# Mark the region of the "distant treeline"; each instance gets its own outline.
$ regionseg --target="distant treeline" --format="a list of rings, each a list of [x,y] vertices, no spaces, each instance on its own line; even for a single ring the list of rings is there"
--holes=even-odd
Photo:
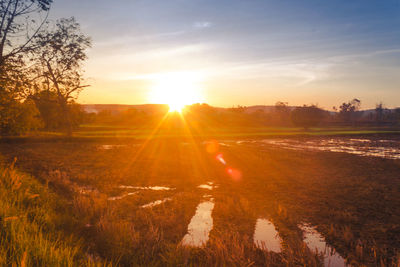
[[[375,110],[360,111],[361,101],[355,99],[351,101],[342,103],[335,111],[326,111],[316,105],[307,105],[296,107],[290,106],[284,102],[277,102],[274,107],[266,108],[262,106],[256,107],[248,107],[240,106],[229,108],[219,108],[210,106],[206,104],[194,104],[186,107],[182,112],[182,116],[185,123],[204,129],[218,127],[251,127],[268,126],[297,127],[309,128],[319,126],[394,126],[400,124],[400,108],[392,109],[385,109],[382,103],[376,105]],[[81,121],[89,124],[106,125],[136,126],[141,127],[152,126],[161,121],[165,117],[172,117],[171,115],[167,116],[168,107],[164,105],[150,105],[146,108],[138,107],[139,108],[131,107],[124,109],[119,108],[117,110],[103,106],[100,111],[83,113]]]
[[[240,106],[229,108],[212,107],[206,104],[194,104],[185,107],[182,113],[169,113],[167,105],[128,106],[124,108],[120,105],[116,109],[114,105],[101,105],[101,109],[89,109],[84,106],[71,101],[67,105],[69,116],[68,127],[64,115],[64,111],[57,101],[57,94],[49,91],[42,91],[30,96],[22,103],[16,102],[20,110],[23,110],[14,122],[14,129],[7,129],[4,133],[17,135],[26,133],[33,130],[52,131],[65,131],[66,127],[77,129],[80,125],[117,126],[144,128],[156,127],[161,121],[165,122],[163,127],[183,127],[184,123],[194,128],[206,130],[216,130],[221,128],[250,127],[301,127],[306,129],[318,126],[322,127],[327,126],[400,126],[400,108],[392,109],[385,109],[382,103],[377,104],[375,110],[360,111],[361,102],[356,99],[343,103],[333,111],[326,111],[316,105],[290,106],[284,102],[278,102],[273,106],[256,106],[248,107]]]

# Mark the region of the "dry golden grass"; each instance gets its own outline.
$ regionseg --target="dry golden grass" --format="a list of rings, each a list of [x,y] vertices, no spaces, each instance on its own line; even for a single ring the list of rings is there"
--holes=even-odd
[[[93,262],[87,257],[83,244],[77,236],[67,234],[63,231],[59,231],[55,218],[62,216],[56,212],[58,205],[54,195],[50,193],[47,189],[29,176],[18,172],[14,167],[14,162],[10,166],[0,168],[0,266],[99,266],[106,265],[101,261]]]

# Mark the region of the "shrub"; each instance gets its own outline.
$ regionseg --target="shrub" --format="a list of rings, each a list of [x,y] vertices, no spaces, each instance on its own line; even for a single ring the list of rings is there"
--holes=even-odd
[[[316,106],[312,105],[310,106],[304,106],[295,108],[291,113],[291,118],[294,125],[297,126],[302,127],[306,129],[317,126],[322,120],[324,116],[324,111]]]

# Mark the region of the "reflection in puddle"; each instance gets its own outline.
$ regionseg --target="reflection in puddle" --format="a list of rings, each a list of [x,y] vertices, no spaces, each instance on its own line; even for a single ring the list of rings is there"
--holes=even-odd
[[[162,186],[147,186],[149,187],[132,186],[121,185],[117,187],[123,189],[130,189],[143,190],[147,190],[162,191],[175,190],[175,188],[173,188]]]
[[[368,139],[350,139],[350,141],[359,142],[363,142],[361,143],[365,142],[368,143],[372,141]]]
[[[198,188],[204,189],[213,190],[213,186],[212,186],[205,184],[201,184],[203,185],[199,185]]]
[[[208,182],[205,184],[199,185],[198,188],[212,190],[216,188],[218,188],[218,187],[216,184],[215,186],[213,182]]]
[[[320,139],[304,141],[292,139],[265,139],[260,141],[261,143],[278,146],[286,149],[301,150],[314,150],[336,152],[341,152],[363,156],[368,156],[392,159],[400,159],[400,149],[399,145],[396,141],[388,140],[381,140],[375,141],[367,139],[343,139]]]
[[[319,232],[316,231],[315,228],[305,225],[299,226],[304,232],[304,241],[307,245],[311,251],[323,254],[324,260],[324,266],[326,267],[330,266],[331,267],[335,267],[346,266],[345,261],[338,253],[334,251],[334,249],[327,245],[324,239]]]
[[[209,238],[209,233],[213,227],[212,211],[214,207],[214,203],[212,199],[209,201],[201,202],[197,207],[195,215],[192,218],[188,226],[188,232],[183,238],[181,242],[182,245],[197,247],[204,246],[207,242]]]
[[[170,198],[165,198],[161,200],[157,200],[153,202],[151,202],[147,204],[140,206],[143,208],[151,208],[155,206],[159,205],[168,201],[173,200]]]
[[[273,224],[268,220],[259,218],[256,223],[253,240],[254,240],[254,243],[258,248],[278,253],[281,252],[281,240],[278,233],[275,228]]]
[[[120,196],[110,197],[109,196],[108,200],[113,201],[122,199],[128,196],[134,195],[138,193],[136,192],[131,192],[133,193],[128,193]]]
[[[98,147],[99,149],[108,150],[118,148],[126,146],[127,145],[101,145]]]
[[[219,145],[224,146],[230,146],[230,144],[219,142]]]

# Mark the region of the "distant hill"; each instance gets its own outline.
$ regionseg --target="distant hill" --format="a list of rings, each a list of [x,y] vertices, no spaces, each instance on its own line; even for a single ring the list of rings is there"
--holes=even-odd
[[[147,112],[147,111],[164,109],[168,106],[164,104],[147,104],[135,105],[113,104],[82,104],[85,111],[89,113],[98,113],[105,110],[109,111],[114,114],[117,114],[132,108],[141,111]],[[244,107],[246,113],[252,113],[260,110],[266,113],[273,112],[276,106],[257,105],[253,106]],[[230,108],[217,107],[213,107],[219,110],[225,110]],[[296,107],[289,106],[290,110]]]
[[[83,107],[86,112],[91,113],[98,113],[102,111],[109,111],[113,114],[117,114],[132,108],[138,110],[138,111],[151,112],[151,111],[167,109],[168,107],[167,105],[161,104],[147,104],[135,105],[113,104],[82,104]]]
[[[251,113],[255,112],[260,111],[267,113],[273,112],[275,110],[275,106],[273,105],[254,105],[256,106],[251,106],[245,107],[245,112],[247,113]],[[287,107],[291,110],[295,108],[295,106],[289,106]]]

